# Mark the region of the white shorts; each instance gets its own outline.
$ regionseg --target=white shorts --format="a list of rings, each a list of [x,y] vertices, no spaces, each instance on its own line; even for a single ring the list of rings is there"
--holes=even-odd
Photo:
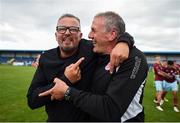
[[[177,81],[180,82],[180,76],[178,75],[175,76]]]
[[[156,91],[163,91],[163,81],[161,81],[157,80],[156,82],[155,80],[155,85]]]
[[[174,91],[178,91],[178,86],[177,81],[171,82],[173,83],[169,83],[165,81],[163,83],[163,90],[167,91],[171,91],[169,90]]]

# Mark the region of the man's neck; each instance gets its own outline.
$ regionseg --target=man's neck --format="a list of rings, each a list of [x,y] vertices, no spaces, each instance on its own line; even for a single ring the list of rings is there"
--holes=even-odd
[[[113,49],[116,45],[116,43],[112,43],[112,42],[108,44],[105,50],[104,54],[110,54]]]
[[[75,54],[77,50],[75,50],[71,52],[65,52],[60,49],[60,57],[62,58],[66,58],[70,57]]]

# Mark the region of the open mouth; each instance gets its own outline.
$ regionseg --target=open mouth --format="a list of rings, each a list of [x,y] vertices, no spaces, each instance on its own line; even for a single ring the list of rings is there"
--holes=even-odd
[[[64,43],[69,43],[73,41],[74,40],[70,37],[64,37],[63,40]]]
[[[92,41],[93,45],[97,44],[96,43],[96,41]]]

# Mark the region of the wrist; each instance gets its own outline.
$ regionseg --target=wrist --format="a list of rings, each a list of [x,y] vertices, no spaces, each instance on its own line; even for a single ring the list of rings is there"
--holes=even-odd
[[[129,45],[127,41],[122,40],[120,41],[119,41],[115,44],[124,45],[125,45],[129,47]]]
[[[70,99],[71,87],[68,86],[64,94],[65,100],[69,101]]]

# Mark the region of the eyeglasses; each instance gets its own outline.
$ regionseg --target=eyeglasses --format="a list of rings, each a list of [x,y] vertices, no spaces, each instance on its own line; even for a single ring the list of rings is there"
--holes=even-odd
[[[79,27],[72,26],[68,27],[64,26],[57,26],[56,29],[57,32],[62,34],[66,33],[67,29],[68,29],[71,34],[75,34],[79,31],[80,31]]]

